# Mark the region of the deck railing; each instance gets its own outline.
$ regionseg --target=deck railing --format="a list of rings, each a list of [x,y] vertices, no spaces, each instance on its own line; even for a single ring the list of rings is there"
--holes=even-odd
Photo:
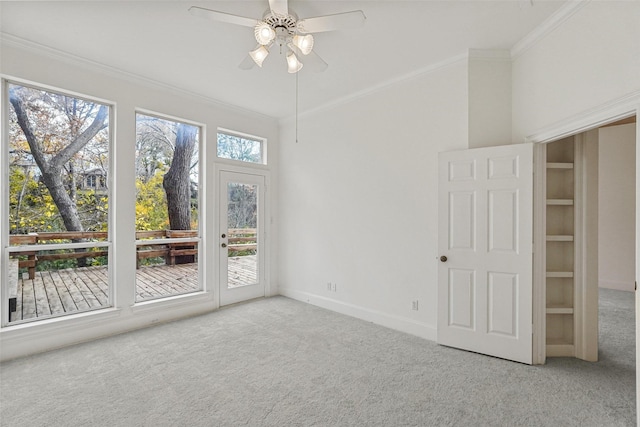
[[[72,259],[83,259],[107,256],[108,252],[104,246],[93,248],[89,247],[91,242],[104,242],[107,238],[107,232],[43,232],[24,235],[10,235],[10,246],[17,246],[35,245],[45,242],[58,243],[62,241],[84,242],[83,247],[69,247],[74,251],[59,253],[45,253],[54,249],[47,244],[37,248],[31,247],[25,250],[11,251],[12,256],[20,256],[18,267],[28,269],[29,278],[33,280],[39,262]],[[149,258],[164,258],[165,264],[172,265],[177,263],[192,262],[197,261],[198,243],[197,239],[198,235],[198,230],[153,230],[153,231],[136,231],[136,263],[139,268],[142,261]],[[227,236],[229,253],[235,256],[246,251],[255,251],[257,247],[256,228],[228,229]],[[60,249],[60,245],[56,245],[55,249]]]

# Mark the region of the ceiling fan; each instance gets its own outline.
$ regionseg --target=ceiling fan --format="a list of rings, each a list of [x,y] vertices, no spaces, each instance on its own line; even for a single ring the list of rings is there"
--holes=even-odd
[[[312,33],[316,33],[337,30],[357,28],[363,25],[366,18],[363,12],[359,10],[330,15],[299,19],[295,13],[288,8],[288,0],[269,0],[269,9],[261,20],[227,13],[195,6],[188,8],[191,14],[218,22],[234,24],[253,28],[255,37],[258,44],[256,48],[250,52],[243,62],[238,66],[242,69],[250,69],[255,65],[261,67],[273,46],[277,45],[281,53],[286,52],[286,58],[289,73],[296,73],[303,67],[303,63],[299,60],[300,55],[304,56],[307,64],[319,71],[324,71],[327,67],[327,63],[313,51],[314,41]]]

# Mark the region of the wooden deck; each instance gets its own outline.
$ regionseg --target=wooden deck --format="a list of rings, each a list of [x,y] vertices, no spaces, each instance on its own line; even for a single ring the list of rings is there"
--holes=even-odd
[[[106,266],[79,268],[36,272],[34,279],[29,279],[27,273],[18,279],[18,287],[16,311],[11,314],[11,322],[42,317],[49,317],[102,308],[108,306],[108,271]],[[147,266],[136,269],[136,301],[143,301],[192,292],[198,289],[198,273],[197,264],[183,264],[173,266],[165,265]],[[230,288],[256,283],[256,255],[228,258],[228,280]]]

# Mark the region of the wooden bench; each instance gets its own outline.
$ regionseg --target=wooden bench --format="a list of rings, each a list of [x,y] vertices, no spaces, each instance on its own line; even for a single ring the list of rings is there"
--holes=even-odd
[[[19,272],[19,261],[16,259],[10,259],[8,266],[8,291],[9,313],[15,312],[17,307],[17,295]]]

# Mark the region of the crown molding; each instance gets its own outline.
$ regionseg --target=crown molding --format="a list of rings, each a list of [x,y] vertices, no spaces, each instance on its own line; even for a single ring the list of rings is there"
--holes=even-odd
[[[516,43],[510,50],[511,58],[514,59],[536,44],[560,26],[589,3],[592,0],[570,0],[564,4],[553,14],[541,24]]]
[[[594,107],[550,125],[529,136],[525,137],[524,142],[541,143],[545,143],[550,142],[603,126],[631,116],[640,114],[640,90],[638,90],[598,106]]]
[[[494,61],[500,61],[511,62],[512,59],[510,50],[486,49],[469,49],[468,54],[469,59],[487,60]]]
[[[0,44],[7,46],[13,47],[66,63],[71,65],[84,67],[89,69],[111,77],[142,85],[153,89],[165,91],[178,96],[187,97],[203,103],[262,119],[276,120],[276,117],[267,115],[253,110],[247,109],[212,98],[133,73],[129,72],[98,62],[94,61],[60,50],[24,39],[4,32],[0,32]]]
[[[408,73],[394,77],[385,81],[356,92],[352,93],[340,98],[333,100],[321,105],[298,113],[297,117],[302,117],[329,110],[356,100],[384,90],[394,85],[420,77],[461,62],[469,60],[469,53],[466,52]],[[281,124],[296,118],[297,116],[293,115],[280,119]]]
[[[378,84],[334,100],[313,108],[298,113],[298,117],[301,117],[328,110],[383,90],[400,83],[432,73],[443,68],[468,60],[484,60],[504,62],[511,62],[511,55],[509,50],[487,49],[468,49],[465,53],[459,54],[438,62],[402,75],[394,77]],[[296,118],[292,115],[281,119],[280,122],[283,123]]]

